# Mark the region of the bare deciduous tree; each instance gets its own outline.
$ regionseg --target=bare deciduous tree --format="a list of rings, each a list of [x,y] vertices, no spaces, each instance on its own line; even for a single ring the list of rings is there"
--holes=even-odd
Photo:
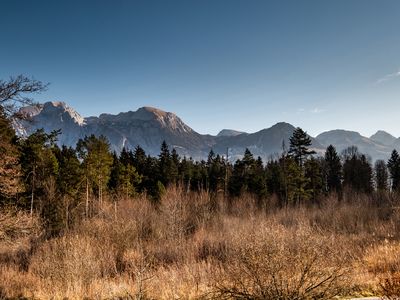
[[[33,99],[29,95],[34,93],[38,93],[42,92],[46,90],[48,85],[40,81],[28,77],[24,75],[19,75],[15,77],[11,76],[8,81],[0,80],[0,105],[7,116],[15,114],[18,107],[26,105],[30,105],[34,104]]]

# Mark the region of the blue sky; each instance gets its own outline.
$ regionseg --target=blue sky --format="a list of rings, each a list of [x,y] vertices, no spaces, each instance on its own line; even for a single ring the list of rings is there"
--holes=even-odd
[[[301,127],[314,135],[326,130],[340,128],[358,131],[365,135],[370,135],[380,128],[400,137],[400,1],[395,0],[277,1],[236,0],[128,1],[56,1],[0,0],[1,8],[0,79],[22,73],[50,83],[49,91],[35,98],[39,101],[61,100],[68,103],[84,116],[98,115],[104,112],[114,113],[136,109],[142,106],[153,106],[176,113],[197,132],[215,134],[224,127],[252,132],[269,127],[279,121],[285,121]]]

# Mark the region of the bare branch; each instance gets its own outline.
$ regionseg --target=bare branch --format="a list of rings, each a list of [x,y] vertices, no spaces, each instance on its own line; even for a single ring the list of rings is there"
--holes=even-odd
[[[28,95],[43,92],[47,90],[48,85],[40,81],[27,77],[23,75],[19,75],[15,77],[10,77],[8,81],[0,80],[0,107],[7,116],[13,115],[17,113],[17,109],[22,106],[30,105],[34,105],[33,99]]]

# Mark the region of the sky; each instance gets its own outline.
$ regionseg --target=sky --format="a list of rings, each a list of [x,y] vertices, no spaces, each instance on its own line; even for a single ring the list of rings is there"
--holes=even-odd
[[[344,129],[358,131],[367,137],[378,130],[385,130],[396,136],[400,136],[400,1],[394,0],[301,0],[258,1],[254,0],[209,0],[82,1],[0,0],[0,79],[6,80],[12,75],[23,74],[50,84],[48,91],[34,97],[38,101],[65,101],[83,116],[89,116],[133,110],[143,106],[151,106],[175,113],[196,132],[214,134],[225,128],[254,132],[282,121],[301,127],[313,136],[330,129]]]

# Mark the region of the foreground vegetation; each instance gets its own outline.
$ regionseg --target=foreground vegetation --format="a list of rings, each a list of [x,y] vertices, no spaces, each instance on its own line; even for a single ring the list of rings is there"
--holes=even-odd
[[[190,298],[213,299],[329,299],[334,296],[381,295],[398,296],[400,268],[400,214],[394,207],[398,200],[385,195],[378,199],[360,195],[347,195],[340,201],[332,195],[319,205],[278,208],[272,197],[261,208],[255,198],[248,195],[229,202],[216,198],[205,192],[195,193],[176,188],[169,188],[157,205],[145,197],[119,201],[117,207],[107,200],[97,207],[92,218],[83,220],[63,236],[45,240],[39,217],[15,211],[2,212],[0,216],[0,295],[4,298],[54,299],[71,298],[103,299],[108,298],[133,299],[163,299]]]

